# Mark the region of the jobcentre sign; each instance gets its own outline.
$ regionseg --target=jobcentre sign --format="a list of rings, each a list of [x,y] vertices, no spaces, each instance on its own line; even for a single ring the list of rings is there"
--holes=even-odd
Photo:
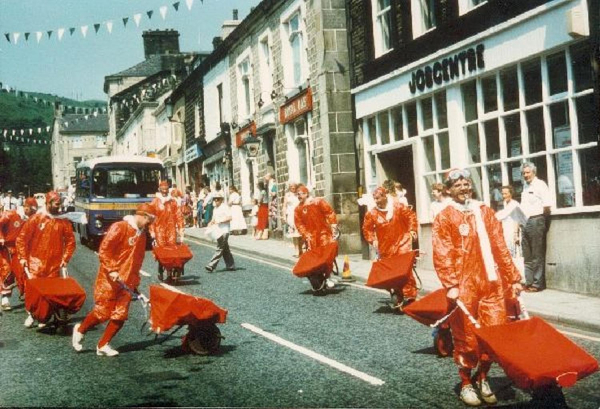
[[[462,77],[477,70],[485,68],[484,56],[485,44],[479,44],[474,47],[462,51],[452,56],[444,58],[417,70],[412,72],[409,84],[410,92],[413,94],[419,91],[424,91]]]

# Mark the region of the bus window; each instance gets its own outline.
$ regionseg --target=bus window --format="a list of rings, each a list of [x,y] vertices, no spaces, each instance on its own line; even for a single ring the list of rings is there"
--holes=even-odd
[[[97,169],[93,171],[92,189],[94,196],[101,198],[105,198],[107,194],[107,171],[103,169]]]
[[[76,189],[76,197],[85,197],[89,196],[90,189],[89,174],[89,169],[85,168],[83,169],[78,169],[76,177],[77,178]]]
[[[101,168],[94,170],[92,193],[97,197],[108,198],[130,198],[153,197],[156,191],[161,175],[160,169],[142,168]]]

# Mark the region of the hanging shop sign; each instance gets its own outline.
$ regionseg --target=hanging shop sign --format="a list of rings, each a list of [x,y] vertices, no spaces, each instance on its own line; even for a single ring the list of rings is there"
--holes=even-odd
[[[312,111],[312,92],[310,87],[308,88],[289,100],[285,105],[281,106],[280,111],[280,123],[284,124],[289,122],[304,114],[304,113]]]
[[[256,122],[252,121],[242,128],[236,133],[236,139],[235,144],[236,148],[240,148],[244,143],[244,141],[248,138],[255,137],[257,128],[256,127]]]
[[[410,91],[413,95],[415,92],[433,88],[436,85],[440,85],[462,77],[479,69],[485,68],[484,55],[484,44],[479,44],[476,46],[462,51],[454,55],[437,61],[413,72],[409,84]]]
[[[202,153],[200,148],[199,147],[195,142],[192,146],[188,147],[185,151],[185,163],[188,163],[200,157]]]

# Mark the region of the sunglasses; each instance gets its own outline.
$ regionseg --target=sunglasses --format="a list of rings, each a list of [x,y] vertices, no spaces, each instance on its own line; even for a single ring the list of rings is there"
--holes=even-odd
[[[466,169],[456,169],[451,171],[450,171],[447,177],[447,180],[452,181],[458,180],[458,179],[462,178],[466,179],[470,179],[471,175],[471,173]]]

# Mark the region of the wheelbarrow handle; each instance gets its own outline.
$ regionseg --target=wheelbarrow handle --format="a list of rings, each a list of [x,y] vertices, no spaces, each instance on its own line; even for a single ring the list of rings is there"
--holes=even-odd
[[[456,299],[456,303],[458,307],[462,310],[471,322],[476,328],[481,328],[480,324],[477,321],[468,310],[464,304],[460,299]]]
[[[523,319],[530,319],[530,316],[528,311],[523,300],[523,298],[520,294],[517,298]]]
[[[436,328],[443,323],[456,311],[458,307],[455,307],[446,315],[435,322],[436,323],[430,324],[431,329],[432,328]]]

